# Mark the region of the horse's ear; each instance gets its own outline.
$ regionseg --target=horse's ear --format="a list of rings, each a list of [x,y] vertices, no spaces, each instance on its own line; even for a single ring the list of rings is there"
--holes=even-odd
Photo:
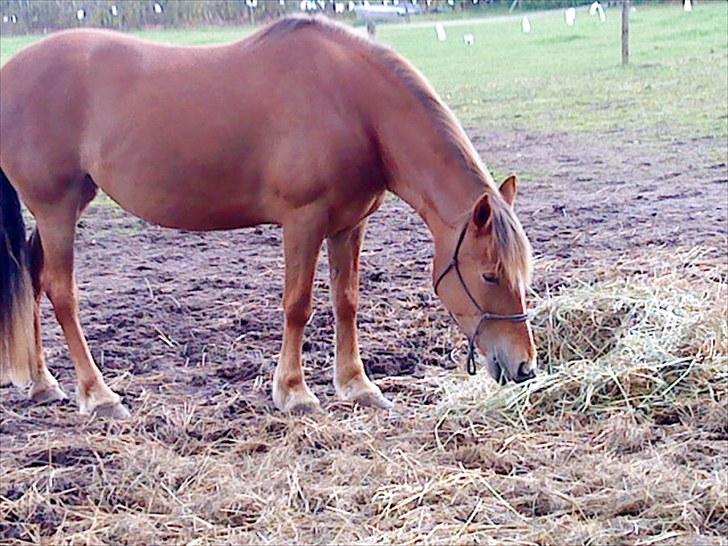
[[[504,182],[500,185],[500,192],[502,196],[509,206],[513,207],[517,193],[518,180],[516,175],[512,174],[506,178]]]
[[[476,228],[479,229],[486,225],[490,218],[491,212],[491,208],[488,195],[486,192],[478,201],[475,205],[473,211],[473,216],[472,221]]]

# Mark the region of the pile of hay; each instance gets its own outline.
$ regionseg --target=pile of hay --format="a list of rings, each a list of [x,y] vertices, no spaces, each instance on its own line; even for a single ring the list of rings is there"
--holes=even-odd
[[[676,421],[678,414],[699,415],[706,430],[728,431],[728,324],[726,317],[726,284],[721,282],[698,282],[676,273],[652,277],[616,278],[608,281],[574,286],[551,298],[541,300],[536,309],[533,324],[542,373],[526,385],[496,389],[473,382],[470,389],[453,388],[444,398],[440,408],[444,413],[480,417],[517,426],[529,426],[545,418],[562,418],[566,416],[597,416],[603,418],[615,413],[626,412],[662,422]]]

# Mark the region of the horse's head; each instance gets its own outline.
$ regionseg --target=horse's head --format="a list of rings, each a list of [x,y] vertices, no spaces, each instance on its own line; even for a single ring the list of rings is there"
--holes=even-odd
[[[500,193],[490,190],[479,198],[466,222],[451,243],[446,246],[449,256],[435,256],[435,290],[462,330],[470,340],[470,350],[468,358],[469,371],[473,372],[476,345],[485,357],[490,375],[503,384],[509,380],[520,382],[533,378],[536,371],[536,352],[525,306],[525,292],[531,270],[531,251],[529,242],[513,210],[517,187],[517,178],[511,175],[501,186]]]

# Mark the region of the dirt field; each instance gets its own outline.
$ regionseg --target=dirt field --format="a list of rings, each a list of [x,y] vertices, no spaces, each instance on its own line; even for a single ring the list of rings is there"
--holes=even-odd
[[[93,205],[79,226],[77,269],[82,295],[82,319],[94,354],[112,387],[123,396],[135,417],[127,422],[92,421],[77,415],[74,401],[36,408],[9,386],[0,390],[0,542],[113,543],[195,542],[282,543],[376,542],[592,544],[725,544],[728,531],[726,385],[716,385],[716,400],[695,405],[708,413],[679,414],[663,420],[621,412],[592,419],[576,412],[517,427],[446,418],[447,389],[490,383],[484,375],[469,380],[460,367],[462,339],[431,291],[430,275],[431,245],[424,223],[403,203],[391,197],[371,221],[362,262],[361,344],[366,367],[399,407],[393,414],[356,409],[335,400],[332,382],[333,328],[324,255],[316,282],[316,310],[304,346],[308,383],[323,402],[323,415],[291,418],[276,413],[268,392],[283,329],[280,303],[283,274],[280,230],[270,227],[206,234],[177,232],[150,226],[107,204]],[[692,271],[697,286],[727,283],[728,169],[719,139],[639,143],[633,134],[620,145],[620,134],[596,143],[561,134],[471,132],[474,142],[491,169],[525,173],[517,210],[535,249],[534,300],[549,297],[579,283],[595,283],[618,272],[625,278],[646,278],[699,248],[705,266]],[[50,366],[69,394],[74,390],[73,370],[59,331],[47,306],[44,337]]]

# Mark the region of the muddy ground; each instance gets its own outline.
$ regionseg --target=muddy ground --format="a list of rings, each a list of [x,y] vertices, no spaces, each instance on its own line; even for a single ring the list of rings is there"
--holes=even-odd
[[[115,523],[140,514],[137,506],[108,497],[108,491],[92,495],[97,480],[81,487],[85,473],[102,466],[95,448],[73,432],[77,426],[115,442],[144,446],[154,461],[160,445],[182,458],[201,453],[205,446],[231,435],[239,442],[245,423],[270,435],[268,441],[295,433],[284,420],[279,421],[268,393],[282,333],[281,293],[283,265],[280,229],[268,226],[222,233],[188,233],[153,227],[100,200],[88,210],[80,225],[77,246],[77,275],[81,292],[82,319],[93,354],[111,385],[139,418],[123,430],[88,423],[76,414],[74,399],[48,407],[35,407],[11,387],[0,388],[0,452],[8,465],[28,478],[22,483],[0,483],[0,538],[15,540],[54,536],[57,541],[95,542],[86,535],[74,538],[61,528],[78,517],[50,501],[34,505],[24,523],[19,507],[47,468],[79,469],[72,482],[47,486],[73,505],[107,506]],[[474,143],[489,166],[496,171],[525,173],[517,209],[537,255],[533,296],[556,292],[566,283],[595,281],[602,266],[651,252],[706,247],[725,249],[728,235],[728,171],[724,143],[717,139],[639,143],[608,138],[594,146],[574,136],[528,132],[490,133],[472,131]],[[380,379],[390,398],[415,388],[420,404],[428,404],[426,370],[461,366],[462,352],[448,359],[454,343],[462,349],[462,340],[432,292],[430,280],[431,243],[424,223],[402,202],[392,196],[372,219],[363,252],[360,323],[363,359],[373,378]],[[315,315],[307,329],[304,353],[308,382],[326,408],[336,415],[345,410],[335,402],[332,382],[333,316],[329,305],[326,260],[323,254],[315,286]],[[49,365],[69,394],[74,392],[73,368],[47,302],[44,306],[44,338]],[[28,451],[34,438],[65,442],[59,452]],[[234,425],[199,429],[191,415],[229,419]],[[329,446],[336,451],[361,440],[356,434],[344,443]],[[128,495],[132,495],[137,483],[123,471]],[[175,541],[197,536],[187,528],[188,535],[164,535]],[[249,445],[242,461],[259,449]],[[124,534],[117,528],[104,541]],[[280,531],[277,537],[300,537]],[[234,523],[220,519],[227,530]],[[726,268],[717,272],[725,281]]]

